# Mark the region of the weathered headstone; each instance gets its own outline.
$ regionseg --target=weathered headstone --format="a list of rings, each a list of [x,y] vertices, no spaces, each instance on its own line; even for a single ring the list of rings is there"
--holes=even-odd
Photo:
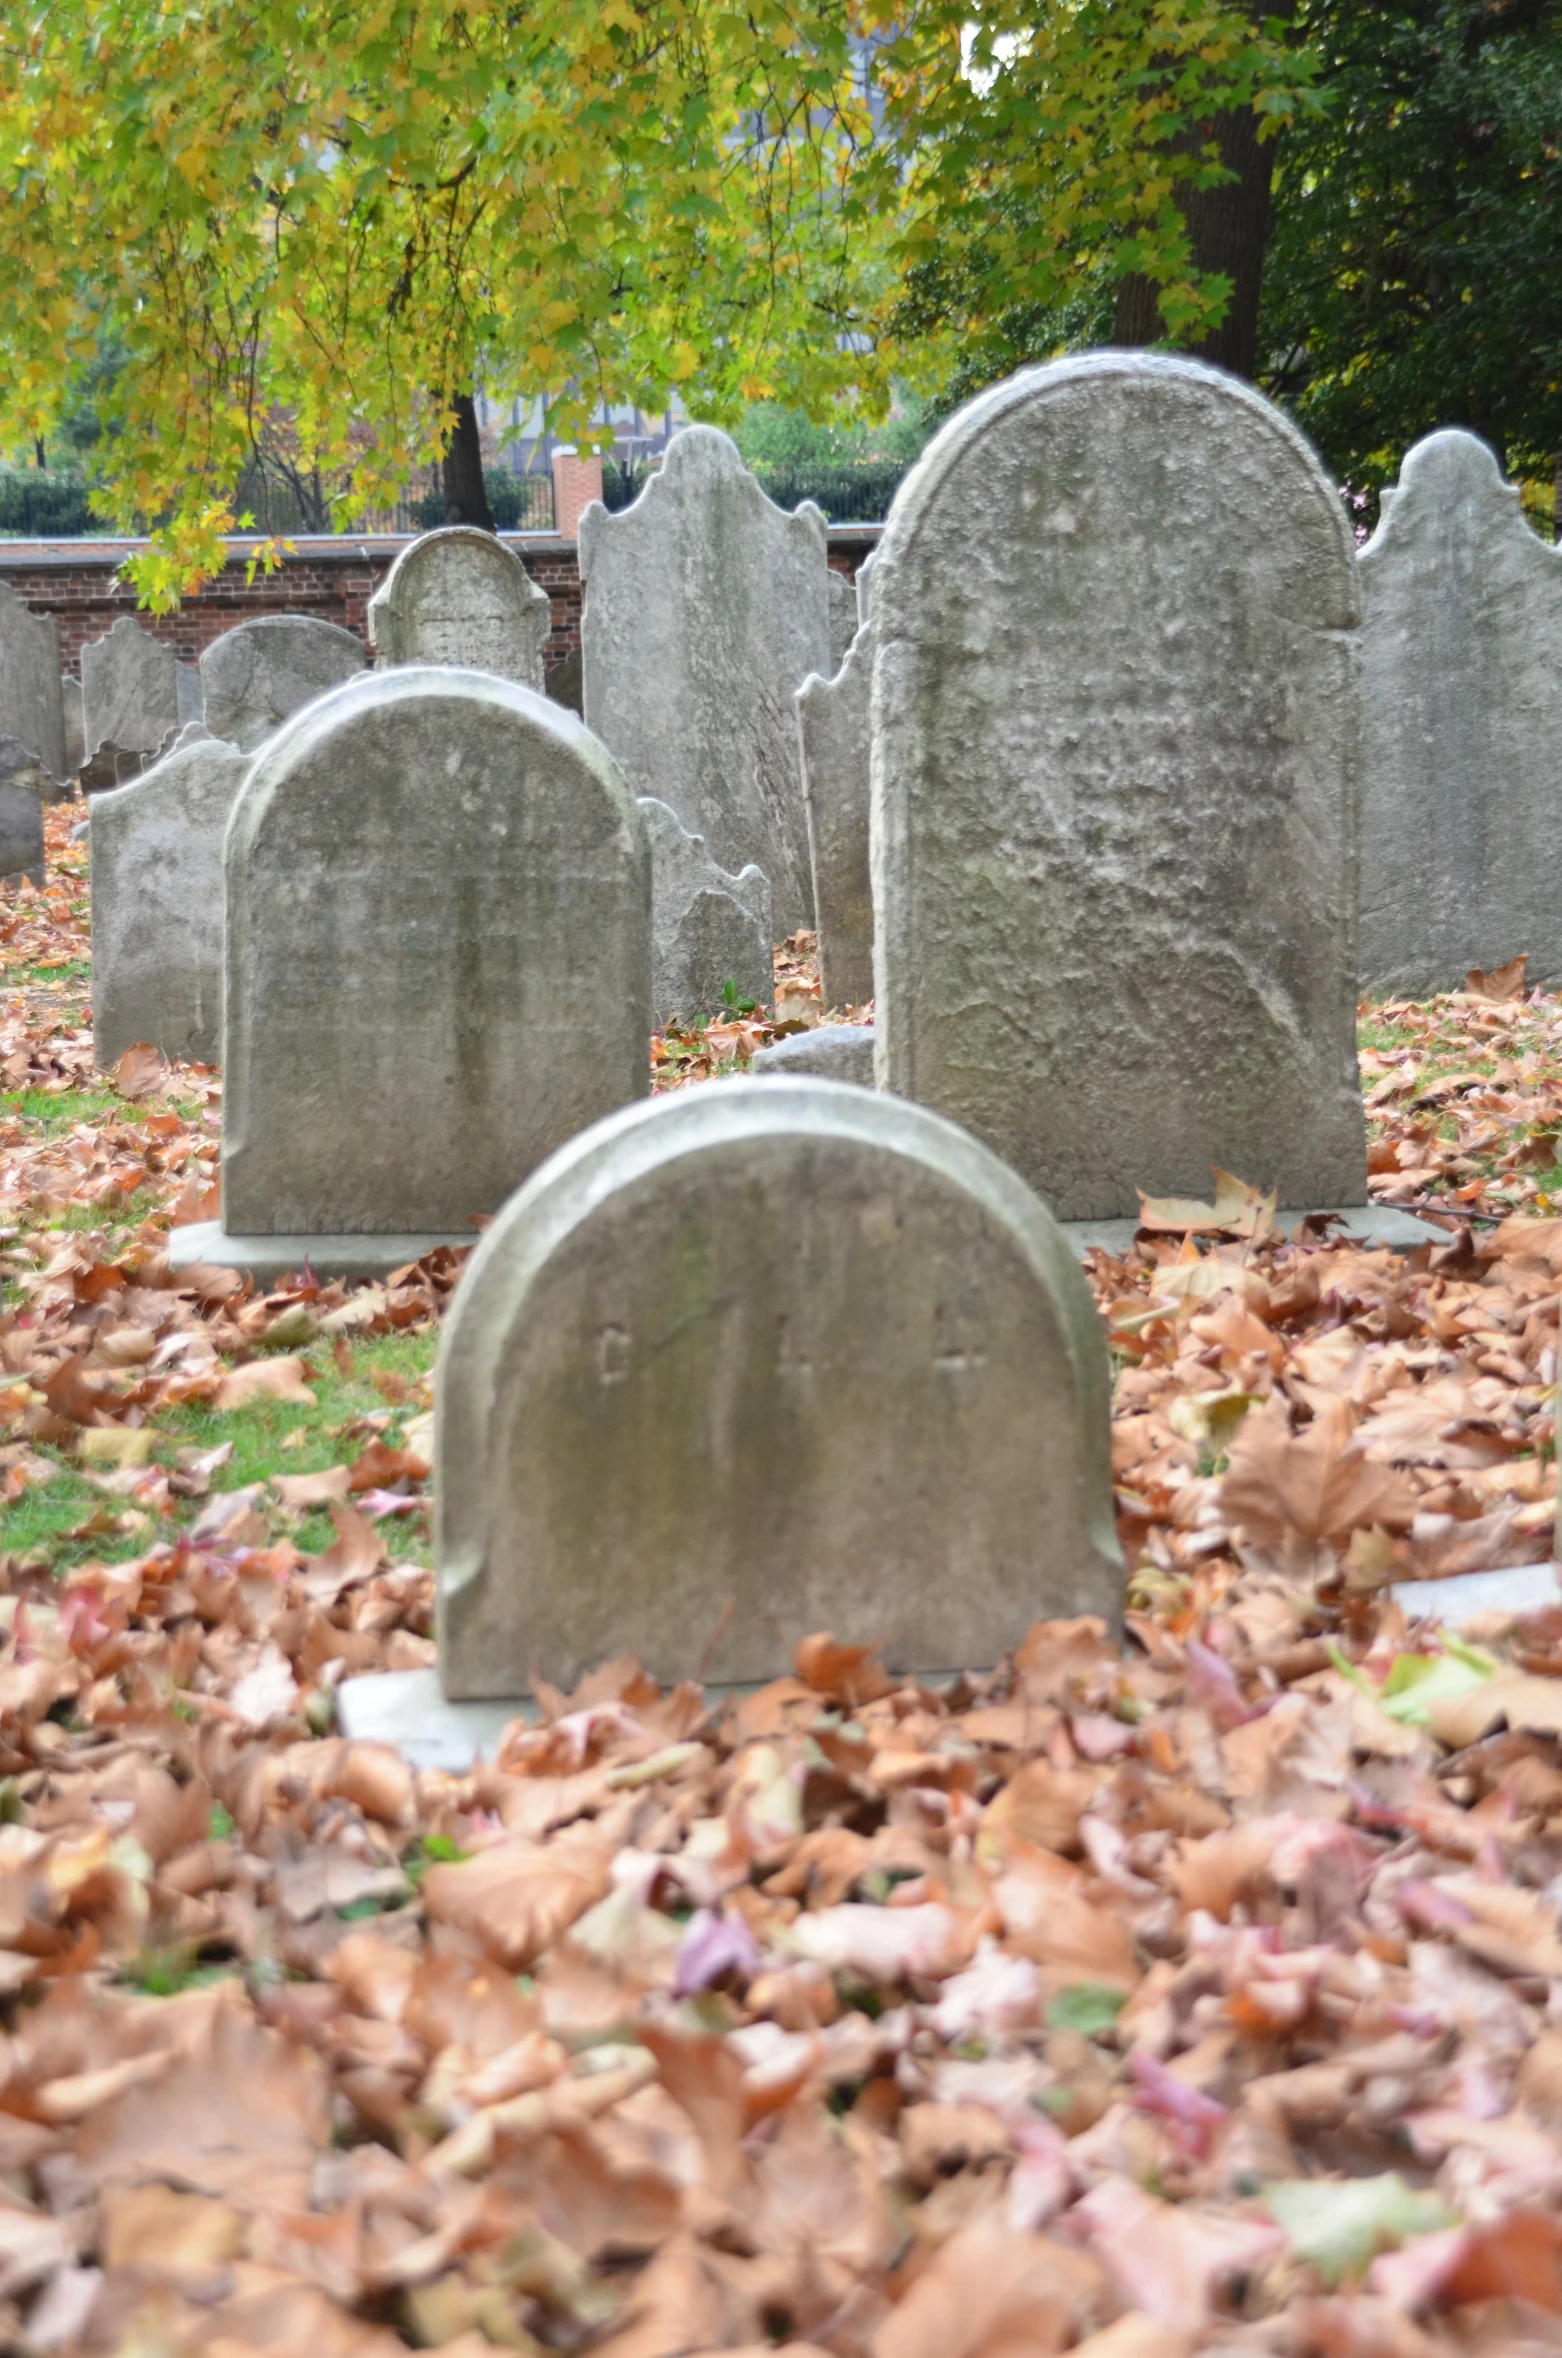
[[[652,1009],[658,1027],[675,1012],[687,1017],[721,1011],[729,984],[736,1000],[768,1005],[773,987],[771,892],[762,870],[751,864],[734,877],[721,870],[711,858],[701,837],[687,830],[666,803],[640,797],[651,853],[653,962]]]
[[[172,647],[147,632],[129,615],[120,615],[106,634],[82,647],[81,668],[86,752],[89,760],[103,747],[143,757],[158,753],[186,718],[198,716],[180,712],[177,658]]]
[[[834,679],[809,678],[796,693],[796,710],[809,836],[819,950],[821,997],[826,1008],[859,1005],[873,997],[873,909],[870,870],[870,709],[874,653],[874,628],[864,619]]]
[[[788,516],[768,499],[728,437],[712,428],[693,425],[674,437],[661,467],[631,507],[615,515],[594,504],[581,517],[578,545],[585,597],[582,627],[585,719],[616,755],[637,794],[666,801],[730,872],[754,860],[770,879],[775,926],[781,936],[812,922],[812,890],[792,696],[807,674],[830,669],[830,591],[824,518],[810,503]]]
[[[829,1079],[867,1088],[874,1088],[874,1027],[869,1024],[822,1024],[774,1041],[754,1052],[749,1069],[755,1077],[791,1076]]]
[[[466,667],[542,689],[544,684],[543,649],[551,623],[551,603],[514,553],[489,532],[456,524],[424,534],[402,551],[368,608],[369,637],[382,665],[430,664]]]
[[[1358,560],[1365,599],[1361,972],[1367,986],[1419,995],[1459,985],[1470,967],[1491,968],[1527,951],[1531,983],[1562,977],[1562,552],[1544,544],[1523,520],[1518,489],[1504,482],[1492,450],[1469,433],[1449,429],[1419,442],[1404,459],[1397,490],[1384,493],[1382,521]]]
[[[210,735],[183,731],[175,749],[128,784],[98,793],[90,811],[94,1061],[107,1070],[135,1042],[148,1041],[170,1058],[215,1064],[221,1053],[223,950],[223,842],[227,822],[250,763],[246,753]]]
[[[0,583],[0,736],[12,737],[31,750],[45,770],[56,780],[68,775],[57,622],[52,615],[36,615],[5,585]]]
[[[227,1236],[470,1234],[470,1217],[492,1211],[567,1137],[647,1090],[650,968],[650,878],[644,823],[610,755],[571,714],[519,684],[468,671],[419,666],[363,675],[303,709],[254,759],[227,829],[222,1196]]]
[[[565,1686],[601,1658],[634,1651],[659,1678],[683,1675],[696,1657],[716,1679],[768,1678],[788,1670],[798,1640],[825,1627],[844,1642],[877,1643],[895,1668],[928,1672],[993,1663],[1041,1615],[1121,1614],[1122,1569],[1111,1509],[1105,1330],[1057,1227],[1030,1189],[971,1138],[921,1108],[817,1080],[729,1081],[671,1095],[602,1123],[555,1156],[502,1211],[473,1257],[447,1319],[440,1356],[436,1450],[440,1670],[448,1697],[520,1694],[534,1670]]]
[[[200,663],[206,722],[215,735],[247,751],[256,750],[294,711],[365,667],[367,650],[354,633],[313,616],[285,614],[254,619],[226,632],[204,650]]]
[[[195,723],[205,723],[203,680],[199,663],[177,661],[175,673],[177,722],[180,728]],[[165,739],[165,750],[169,742]]]
[[[831,672],[838,670],[855,634],[858,623],[856,586],[853,580],[832,567],[828,579],[830,611]]]
[[[61,676],[61,689],[64,741],[64,768],[60,774],[62,778],[73,778],[82,769],[86,756],[83,697],[80,681],[73,675],[66,673]]]
[[[1151,354],[1098,353],[1027,371],[979,396],[943,427],[899,492],[873,571],[872,844],[878,1071],[884,1085],[963,1121],[1070,1219],[1133,1215],[1138,1190],[1201,1196],[1213,1164],[1278,1191],[1282,1206],[1345,1206],[1366,1200],[1364,1123],[1355,1052],[1359,830],[1359,592],[1350,531],[1336,491],[1301,435],[1251,388],[1200,364]]]
[[[41,886],[46,875],[42,804],[55,796],[56,782],[30,747],[10,736],[0,736],[0,878],[24,877]]]

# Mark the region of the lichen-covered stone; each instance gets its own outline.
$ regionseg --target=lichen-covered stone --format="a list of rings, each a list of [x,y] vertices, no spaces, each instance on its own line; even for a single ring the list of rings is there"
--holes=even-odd
[[[229,1235],[464,1232],[472,1215],[493,1211],[566,1138],[647,1089],[650,979],[650,876],[644,822],[611,756],[571,714],[525,686],[476,672],[412,665],[352,679],[296,714],[253,760],[227,831],[222,1202]]]
[[[764,872],[752,863],[733,877],[713,862],[701,837],[687,830],[669,807],[651,797],[639,799],[646,823],[652,863],[653,1015],[659,1028],[676,1012],[685,1017],[716,1014],[728,1006],[727,985],[736,1000],[768,1005],[773,987],[771,894]]]
[[[543,650],[551,622],[551,603],[514,553],[489,532],[456,524],[424,534],[402,551],[368,608],[368,633],[382,665],[429,664],[472,668],[541,690],[544,686]]]
[[[0,737],[12,737],[28,748],[53,779],[68,775],[57,622],[52,615],[36,615],[5,585],[0,583]]]
[[[878,1070],[887,1087],[962,1120],[1071,1220],[1133,1215],[1138,1191],[1205,1192],[1212,1163],[1279,1192],[1282,1205],[1348,1205],[1365,1201],[1364,1125],[1355,1054],[1359,829],[1359,593],[1350,532],[1337,493],[1303,437],[1251,388],[1199,364],[1156,355],[1101,353],[1029,370],[981,395],[943,427],[899,492],[873,570],[872,845]]]
[[[1109,1376],[1103,1326],[1058,1227],[1020,1179],[965,1134],[922,1109],[822,1081],[743,1079],[679,1092],[600,1124],[554,1157],[503,1210],[472,1258],[444,1328],[437,1391],[436,1470],[440,1673],[450,1698],[522,1693],[535,1670],[565,1687],[600,1659],[633,1651],[657,1677],[767,1678],[788,1671],[799,1639],[826,1627],[845,1643],[877,1644],[896,1669],[931,1672],[992,1664],[1039,1617],[1093,1613],[1119,1620],[1122,1576],[1109,1487]]]
[[[1488,969],[1527,951],[1530,981],[1553,981],[1562,975],[1562,552],[1544,544],[1523,520],[1518,489],[1505,483],[1491,449],[1469,433],[1448,429],[1421,441],[1404,458],[1397,490],[1384,493],[1382,521],[1358,560],[1365,597],[1361,970],[1368,987],[1421,995],[1459,985],[1470,967]]]
[[[809,678],[797,692],[796,709],[813,878],[822,999],[826,1007],[857,1006],[873,997],[873,911],[870,868],[870,715],[874,638],[872,621],[863,620],[834,679]]]
[[[131,755],[157,754],[190,714],[181,713],[177,661],[173,648],[144,629],[129,615],[120,615],[106,634],[82,647],[81,660],[85,745],[88,760],[103,746]]]
[[[96,794],[90,814],[94,1061],[109,1069],[132,1043],[148,1040],[170,1058],[216,1064],[222,1050],[223,842],[228,819],[249,765],[248,755],[202,730],[127,784]]]
[[[825,519],[810,502],[788,516],[768,499],[725,433],[695,425],[676,435],[659,470],[629,509],[613,515],[594,502],[581,517],[578,546],[584,591],[583,664],[585,719],[617,756],[636,794],[665,801],[730,873],[755,861],[771,882],[774,923],[782,936],[812,921],[812,888],[792,698],[806,675],[830,670],[831,609]]]
[[[200,666],[205,721],[215,735],[248,751],[256,750],[294,711],[365,667],[367,650],[354,633],[313,616],[283,614],[250,620],[224,633],[203,651]]]

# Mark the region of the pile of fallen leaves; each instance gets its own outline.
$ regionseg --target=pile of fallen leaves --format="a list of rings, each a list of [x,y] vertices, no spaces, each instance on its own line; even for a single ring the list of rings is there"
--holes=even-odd
[[[1486,985],[1428,1006],[1370,1010],[1365,1039],[1377,1192],[1433,1212],[1441,1237],[1404,1257],[1311,1231],[1285,1242],[1253,1189],[1224,1182],[1208,1206],[1151,1205],[1133,1250],[1090,1262],[1115,1354],[1118,1509],[1131,1583],[1125,1643],[1092,1622],[1040,1624],[993,1674],[934,1688],[886,1676],[868,1650],[811,1639],[787,1679],[724,1699],[613,1664],[510,1728],[492,1765],[450,1776],[332,1734],[340,1678],[430,1661],[426,1519],[429,1380],[382,1357],[430,1345],[455,1266],[423,1263],[376,1287],[297,1282],[262,1300],[215,1272],[169,1273],[166,1225],[211,1210],[219,1077],[137,1057],[108,1084],[90,1068],[81,858],[51,815],[51,884],[0,903],[0,1183],[5,1526],[75,1481],[99,1502],[79,1527],[4,1553],[0,1592],[0,2346],[158,2358],[392,2358],[392,2352],[826,2350],[841,2358],[1189,2358],[1197,2351],[1351,2358],[1562,2350],[1562,1604],[1443,1631],[1407,1620],[1392,1584],[1548,1553],[1561,1221],[1548,1216],[1557,1000]],[[726,1068],[778,1028],[754,1011],[658,1043],[662,1084]],[[298,1473],[288,1449],[356,1358],[377,1387],[324,1431],[331,1462]],[[782,961],[779,1025],[814,1019],[806,944]],[[242,1438],[267,1417],[279,1431],[274,1463]]]

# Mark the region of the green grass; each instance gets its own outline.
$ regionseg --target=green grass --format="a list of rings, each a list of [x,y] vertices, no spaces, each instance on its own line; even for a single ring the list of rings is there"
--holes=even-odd
[[[0,968],[0,989],[22,985],[41,988],[69,988],[90,981],[91,965],[90,957],[66,960],[58,965],[25,964],[14,967]]]
[[[176,1111],[185,1122],[197,1121],[204,1110],[203,1100],[128,1100],[107,1086],[68,1089],[60,1091],[37,1088],[0,1095],[0,1112],[40,1125],[46,1135],[66,1132],[81,1123],[98,1120],[116,1114],[129,1125],[166,1109]]]

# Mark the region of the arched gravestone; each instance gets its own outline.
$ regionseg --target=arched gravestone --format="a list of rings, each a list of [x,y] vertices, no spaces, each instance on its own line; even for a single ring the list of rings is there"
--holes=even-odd
[[[224,845],[226,916],[222,1202],[227,1235],[470,1233],[470,1215],[494,1210],[563,1141],[648,1087],[651,883],[644,823],[611,757],[574,716],[534,691],[476,672],[410,667],[354,679],[303,710],[253,759]]]
[[[811,502],[788,515],[769,500],[729,437],[710,426],[690,426],[673,438],[660,469],[630,508],[614,515],[593,502],[579,525],[585,717],[618,758],[637,794],[665,801],[729,873],[757,862],[771,883],[774,921],[781,936],[814,922],[808,845],[792,699],[807,674],[831,671],[831,600],[825,521]]]
[[[633,1649],[656,1675],[764,1678],[786,1671],[801,1637],[825,1627],[845,1641],[879,1643],[893,1667],[926,1671],[992,1663],[1039,1615],[1120,1614],[1122,1571],[1111,1507],[1105,1330],[1057,1225],[1028,1188],[970,1137],[922,1109],[826,1081],[779,1079],[719,1082],[628,1111],[570,1143],[503,1209],[470,1262],[445,1326],[436,1398],[440,1671],[447,1697],[518,1694],[535,1669],[565,1685],[601,1658]]]
[[[247,752],[255,750],[296,710],[366,666],[366,648],[354,633],[316,617],[298,614],[259,617],[225,632],[205,649],[200,660],[206,726],[217,736]]]
[[[1523,520],[1518,489],[1505,483],[1491,449],[1469,433],[1448,429],[1421,441],[1406,456],[1376,533],[1361,554],[1365,696],[1361,921],[1363,978],[1379,988],[1425,993],[1457,986],[1470,967],[1491,968],[1527,951],[1531,982],[1562,977],[1562,554],[1542,542]]]
[[[1279,1192],[1282,1206],[1358,1205],[1366,1200],[1364,1125],[1355,1051],[1359,790],[1358,591],[1350,532],[1338,497],[1304,439],[1250,388],[1199,364],[1144,354],[1099,353],[1025,372],[972,401],[935,438],[897,495],[873,571],[872,844],[878,1072],[885,1085],[963,1121],[1028,1179],[1064,1219],[1133,1216],[1137,1190],[1205,1195],[1213,1163]]]
[[[545,592],[532,580],[518,557],[491,533],[459,524],[423,534],[402,551],[368,608],[369,637],[383,665],[434,664],[471,668],[542,690],[544,684],[543,650],[551,624],[551,604]]]

